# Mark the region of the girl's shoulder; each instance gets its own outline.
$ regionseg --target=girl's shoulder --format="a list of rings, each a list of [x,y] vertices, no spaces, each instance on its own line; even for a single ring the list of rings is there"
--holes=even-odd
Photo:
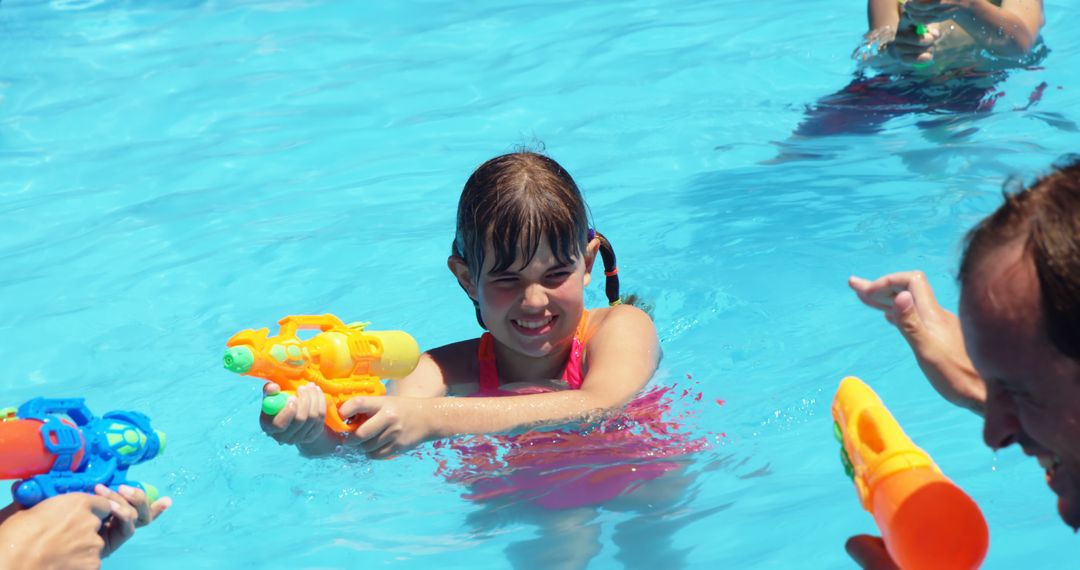
[[[444,345],[426,352],[441,370],[444,382],[448,386],[466,383],[475,383],[478,376],[478,364],[479,338],[475,338]]]
[[[617,330],[634,332],[639,331],[644,334],[655,336],[655,328],[649,315],[641,309],[632,305],[622,304],[610,307],[589,310],[589,318],[586,329],[586,339],[593,339],[599,335],[605,336]]]

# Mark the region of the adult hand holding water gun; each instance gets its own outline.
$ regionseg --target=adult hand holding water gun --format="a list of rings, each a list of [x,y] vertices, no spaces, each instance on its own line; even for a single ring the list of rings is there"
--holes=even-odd
[[[303,444],[315,442],[327,431],[327,435],[352,433],[363,421],[364,416],[338,411],[342,404],[355,397],[384,395],[387,391],[380,379],[401,379],[415,368],[419,358],[419,347],[412,337],[402,331],[367,331],[364,324],[347,325],[333,315],[286,316],[281,321],[278,335],[271,337],[267,329],[241,331],[229,340],[224,360],[226,368],[231,371],[270,380],[264,389],[262,426],[265,431],[282,443]],[[302,340],[296,335],[300,329],[316,329],[320,332],[308,340]]]
[[[146,416],[135,412],[112,412],[99,419],[92,415],[81,399],[64,400],[37,398],[15,408],[0,409],[0,479],[26,478],[13,487],[14,502],[0,512],[0,567],[16,567],[3,562],[9,557],[23,567],[87,567],[116,549],[132,535],[137,527],[147,525],[171,505],[170,498],[157,498],[157,492],[149,485],[129,481],[126,475],[129,467],[156,457],[164,447],[163,434],[152,429]]]
[[[988,548],[988,530],[979,508],[970,497],[943,475],[927,454],[912,443],[874,392],[858,378],[848,377],[842,380],[832,406],[835,434],[842,444],[841,457],[846,471],[853,481],[863,507],[872,514],[882,534],[881,540],[866,536],[855,537],[847,545],[849,552],[864,568],[883,569],[887,568],[959,570],[979,568]]]

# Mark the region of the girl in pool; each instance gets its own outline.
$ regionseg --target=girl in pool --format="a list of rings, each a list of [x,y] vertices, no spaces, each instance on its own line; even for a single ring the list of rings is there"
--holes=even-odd
[[[425,352],[414,372],[403,380],[391,383],[387,397],[354,397],[339,408],[343,418],[362,413],[370,418],[344,440],[346,445],[360,448],[371,458],[387,458],[427,441],[456,435],[498,433],[591,418],[620,409],[644,387],[656,369],[660,355],[657,334],[650,317],[641,309],[619,302],[614,254],[604,238],[589,228],[587,208],[573,178],[552,159],[527,151],[495,157],[481,165],[466,182],[458,207],[456,235],[447,265],[475,306],[479,323],[489,331],[479,338],[450,344]],[[263,429],[279,442],[297,445],[304,454],[329,454],[342,440],[324,428],[325,400],[318,386],[303,386],[278,415],[262,417]],[[610,308],[584,309],[584,287],[590,283],[592,267],[598,253],[605,259]],[[277,393],[277,385],[267,384],[266,394]]]

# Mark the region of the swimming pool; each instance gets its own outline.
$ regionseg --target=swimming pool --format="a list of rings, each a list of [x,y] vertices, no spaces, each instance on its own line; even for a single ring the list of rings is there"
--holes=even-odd
[[[110,560],[109,568],[343,567],[361,564],[459,568],[505,567],[508,554],[537,546],[537,526],[519,518],[472,526],[477,507],[435,473],[440,455],[430,450],[384,463],[339,459],[307,461],[261,434],[256,423],[259,382],[234,377],[219,367],[224,340],[241,328],[269,326],[287,313],[331,313],[413,333],[424,347],[476,335],[472,310],[445,268],[457,196],[469,172],[486,158],[538,140],[574,175],[619,254],[624,287],[654,300],[665,357],[654,383],[704,393],[673,402],[688,431],[712,443],[689,467],[690,485],[668,508],[644,513],[606,511],[578,521],[600,546],[591,567],[845,568],[844,538],[874,529],[840,467],[828,411],[840,377],[855,373],[872,383],[912,437],[981,504],[991,528],[988,568],[1046,567],[1073,552],[1076,538],[1058,519],[1038,466],[1015,449],[992,455],[981,443],[979,419],[941,401],[926,384],[897,334],[846,290],[846,276],[918,267],[928,271],[944,305],[955,306],[957,245],[965,228],[995,207],[1006,176],[1035,174],[1075,146],[1080,37],[1067,31],[1066,2],[1047,1],[1046,43],[1052,50],[1039,69],[1011,73],[993,113],[922,129],[919,113],[898,117],[876,135],[843,135],[801,143],[820,158],[766,165],[812,103],[849,83],[854,65],[848,57],[865,24],[861,4],[822,10],[786,0],[747,6],[740,2],[495,3],[416,2],[377,6],[323,1],[6,1],[0,7],[0,238],[4,400],[13,405],[35,396],[85,395],[96,412],[123,407],[147,412],[170,437],[167,454],[133,472],[174,497],[175,507]],[[1044,81],[1048,86],[1037,106],[1021,109]]]

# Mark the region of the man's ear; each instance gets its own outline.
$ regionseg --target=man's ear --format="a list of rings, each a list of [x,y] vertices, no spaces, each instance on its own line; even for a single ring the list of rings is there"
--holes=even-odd
[[[584,285],[587,286],[591,283],[591,274],[593,267],[600,245],[600,239],[595,237],[587,243],[584,255],[585,270],[584,281]]]
[[[474,302],[478,302],[478,291],[470,270],[464,259],[455,255],[451,255],[448,259],[448,267],[455,277],[462,288]]]

